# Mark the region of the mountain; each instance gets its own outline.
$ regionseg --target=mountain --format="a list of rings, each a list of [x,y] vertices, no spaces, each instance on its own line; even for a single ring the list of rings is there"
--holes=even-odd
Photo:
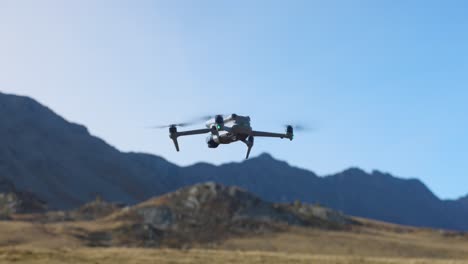
[[[319,203],[351,215],[359,216],[408,225],[464,230],[468,230],[468,199],[464,198],[457,200],[440,200],[421,181],[414,179],[402,179],[377,171],[368,173],[355,167],[333,175],[320,177],[310,171],[294,167],[267,154],[239,163],[232,163],[216,166],[204,162],[185,167],[180,167],[154,155],[138,153],[122,153],[102,140],[91,135],[85,127],[67,121],[31,98],[0,93],[0,177],[7,180],[18,190],[33,194],[47,203],[50,209],[67,209],[74,208],[93,200],[98,196],[109,201],[130,204],[134,204],[165,193],[173,191],[181,187],[203,182],[211,181],[227,185],[236,185],[253,193],[269,202],[291,202],[297,200],[312,203]]]
[[[225,186],[212,182],[208,182],[187,187],[124,209],[113,208],[113,214],[104,218],[97,218],[96,224],[113,227],[94,231],[86,236],[90,245],[109,246],[144,246],[149,247],[158,246],[181,247],[204,243],[212,243],[232,237],[252,236],[258,234],[268,234],[287,230],[289,226],[311,227],[334,230],[348,230],[358,222],[342,214],[323,207],[304,204],[277,204],[265,201],[253,194],[234,186]],[[80,210],[85,216],[89,216],[89,210]],[[96,202],[93,206],[88,204],[85,208],[96,207]],[[103,207],[110,207],[107,203]]]
[[[49,203],[51,208],[64,208],[75,207],[100,195],[109,200],[127,203],[133,203],[149,198],[155,193],[164,192],[168,189],[160,185],[153,185],[148,182],[154,180],[148,176],[154,176],[153,172],[142,169],[126,154],[119,151],[98,138],[91,136],[84,126],[68,122],[50,110],[30,98],[12,95],[0,94],[0,170],[0,176],[11,181],[17,188],[33,192]]]
[[[463,197],[462,197],[456,200],[455,202],[460,205],[465,206],[467,206],[468,208],[468,195]]]
[[[265,236],[286,233],[294,228],[313,228],[317,230],[352,231],[357,228],[366,226],[366,223],[325,207],[296,202],[292,203],[270,203],[247,191],[235,186],[226,186],[211,182],[206,182],[182,188],[170,193],[150,199],[132,206],[125,206],[105,201],[99,198],[76,209],[61,211],[48,211],[26,214],[14,214],[1,224],[27,223],[33,226],[39,225],[42,230],[47,230],[54,238],[61,237],[65,241],[69,238],[88,246],[151,247],[168,247],[185,248],[197,245],[219,243],[231,238],[253,237],[257,235]],[[49,229],[45,226],[55,226]]]
[[[236,185],[246,189],[269,201],[286,202],[297,199],[309,203],[317,202],[331,208],[340,210],[349,215],[359,216],[407,225],[435,227],[449,229],[468,230],[468,225],[465,220],[468,216],[468,206],[466,198],[454,201],[444,201],[435,196],[422,182],[416,179],[402,179],[394,177],[390,174],[374,171],[370,174],[358,168],[351,168],[339,173],[323,177],[318,176],[312,172],[291,166],[285,162],[276,160],[268,154],[263,154],[258,157],[241,163],[234,163],[217,166],[201,163],[189,167],[181,168],[183,175],[192,175],[200,178],[204,181],[210,180],[229,185]]]

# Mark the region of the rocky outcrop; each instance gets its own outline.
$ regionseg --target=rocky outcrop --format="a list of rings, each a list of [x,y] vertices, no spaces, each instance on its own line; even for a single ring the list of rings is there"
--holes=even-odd
[[[290,226],[309,226],[333,229],[339,229],[344,228],[353,223],[349,218],[340,213],[321,207],[303,204],[277,204],[265,201],[254,195],[242,189],[233,186],[227,187],[213,182],[209,182],[184,188],[129,208],[124,209],[111,217],[112,220],[123,221],[127,223],[112,232],[112,236],[116,245],[125,245],[132,241],[140,246],[153,246],[158,245],[179,246],[185,244],[213,242],[232,236],[239,236],[280,231]],[[128,231],[127,235],[123,236],[124,230]],[[138,234],[144,234],[143,238]]]
[[[46,203],[30,192],[20,191],[15,188],[14,184],[9,181],[5,179],[0,179],[0,218],[4,219],[8,219],[12,214],[25,213],[33,213],[44,212],[48,209]]]
[[[299,225],[305,223],[301,219],[297,217],[290,212],[271,203],[262,200],[256,196],[237,187],[228,187],[212,182],[187,187],[137,206],[134,210],[143,217],[145,223],[161,226],[171,227],[176,224],[179,229],[181,226],[181,222],[176,223],[175,219],[190,219],[191,224],[204,225],[205,223],[220,224],[228,224],[247,219],[256,221],[273,222],[281,222]]]

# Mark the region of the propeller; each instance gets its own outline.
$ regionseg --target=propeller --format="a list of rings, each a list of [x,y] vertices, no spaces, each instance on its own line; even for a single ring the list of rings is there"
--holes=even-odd
[[[186,122],[173,124],[157,126],[148,127],[150,128],[157,129],[159,129],[173,127],[185,127],[194,125],[201,122],[205,120],[206,118],[204,115],[203,117],[193,118],[193,119]]]
[[[210,119],[214,119],[218,116],[220,116],[224,118],[225,117],[231,114],[215,114],[211,115],[205,115],[199,118],[207,121]]]
[[[289,126],[291,126],[294,130],[296,132],[309,132],[317,130],[315,129],[317,128],[312,128],[309,126],[302,124],[290,124],[288,125],[284,125],[285,129],[286,128]]]
[[[179,124],[175,124],[165,125],[156,126],[148,127],[151,129],[161,129],[173,127],[185,127],[191,125],[191,123],[177,123]]]
[[[213,115],[205,115],[200,117],[199,120],[207,121],[213,119],[214,119],[215,123],[219,124],[223,124],[224,122],[224,118],[231,115],[231,114],[227,115],[228,114],[217,114]],[[233,115],[237,116],[236,115],[236,114],[232,114]]]
[[[206,116],[202,116],[194,118],[186,122],[172,124],[166,125],[162,125],[148,127],[151,129],[161,129],[173,127],[185,127],[193,125],[209,119],[213,117],[212,116],[204,115]]]

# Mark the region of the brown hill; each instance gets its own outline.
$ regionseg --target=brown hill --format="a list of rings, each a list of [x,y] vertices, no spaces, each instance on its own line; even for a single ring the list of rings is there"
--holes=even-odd
[[[299,254],[303,256],[330,256],[330,263],[375,263],[363,260],[381,258],[382,263],[427,263],[420,258],[443,259],[468,259],[468,236],[461,232],[451,232],[402,226],[358,218],[350,218],[340,213],[320,206],[303,204],[297,202],[290,204],[276,204],[267,202],[238,187],[228,187],[212,183],[204,183],[185,188],[147,201],[136,206],[123,208],[119,205],[97,200],[72,211],[31,214],[21,219],[19,214],[14,215],[17,219],[0,222],[0,262],[51,263],[75,262],[96,263],[115,263],[126,262],[145,263],[153,261],[172,264],[181,254],[187,257],[176,263],[186,263],[191,257],[199,259],[192,252],[202,249],[220,249],[228,251],[212,251],[230,255],[225,258],[215,258],[210,252],[201,263],[213,262],[225,263],[234,260],[236,252],[259,252],[259,258],[248,263],[271,262],[264,258],[264,254]],[[192,248],[192,250],[174,251],[162,261],[162,255],[167,253],[166,247],[179,248]],[[136,247],[164,248],[160,250],[144,250]],[[389,257],[402,259],[395,262],[388,262]],[[298,263],[316,262],[309,259]],[[126,257],[117,253],[127,251]],[[115,252],[106,256],[105,252]],[[344,258],[338,262],[337,256]],[[284,263],[279,260],[271,263]],[[119,247],[106,249],[101,247]],[[61,220],[60,215],[67,216]],[[88,246],[99,246],[93,249]]]
[[[347,229],[356,222],[340,213],[320,206],[304,204],[297,202],[290,204],[277,204],[265,201],[254,195],[242,189],[233,186],[229,187],[214,183],[208,182],[180,189],[131,207],[124,207],[119,204],[111,203],[98,199],[73,210],[67,211],[58,211],[30,214],[12,214],[12,220],[35,223],[51,227],[50,233],[56,233],[70,237],[87,245],[96,246],[164,247],[191,247],[195,245],[203,245],[221,242],[231,238],[270,234],[285,231],[291,226],[304,227],[313,227],[325,230],[342,230]]]
[[[346,228],[354,222],[349,218],[337,212],[321,207],[297,203],[291,204],[276,204],[264,201],[256,196],[237,187],[228,187],[210,182],[187,187],[147,201],[138,205],[121,209],[108,206],[102,206],[105,210],[104,216],[113,211],[117,211],[113,214],[97,221],[101,227],[81,237],[92,245],[109,246],[113,245],[124,246],[141,246],[150,247],[159,246],[182,247],[198,244],[215,243],[231,237],[240,237],[248,235],[264,234],[286,230],[290,226],[314,227],[337,230]],[[90,209],[96,216],[96,204],[89,206],[73,211],[74,219],[87,219],[79,216],[80,212],[85,215],[89,215]]]

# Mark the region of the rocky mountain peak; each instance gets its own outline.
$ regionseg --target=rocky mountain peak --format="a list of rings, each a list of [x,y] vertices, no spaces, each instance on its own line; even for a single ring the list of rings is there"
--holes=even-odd
[[[257,159],[268,160],[276,160],[271,154],[264,152],[262,153],[256,157]]]
[[[367,173],[362,169],[358,167],[351,167],[341,172],[340,174],[348,176],[360,176],[367,175]]]

